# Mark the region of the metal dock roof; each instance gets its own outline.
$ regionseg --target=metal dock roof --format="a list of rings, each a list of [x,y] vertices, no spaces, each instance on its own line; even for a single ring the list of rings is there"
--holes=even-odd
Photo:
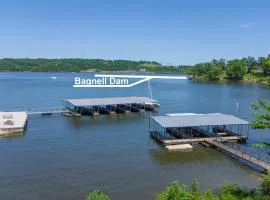
[[[96,98],[78,99],[64,99],[64,101],[69,103],[75,106],[93,106],[106,105],[125,104],[131,103],[138,104],[157,103],[158,103],[158,101],[154,99],[146,97],[138,97],[133,96],[129,97],[120,97],[102,98]]]
[[[167,116],[158,116],[150,117],[153,119],[160,125],[165,128],[188,127],[208,126],[229,125],[241,125],[241,124],[245,125],[249,124],[249,122],[232,115],[217,113],[214,113],[210,114],[191,115]]]

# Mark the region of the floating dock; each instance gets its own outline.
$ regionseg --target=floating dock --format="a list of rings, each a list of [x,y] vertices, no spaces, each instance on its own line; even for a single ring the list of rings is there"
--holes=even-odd
[[[239,141],[244,140],[247,138],[244,136],[231,136],[227,137],[211,137],[199,138],[183,139],[165,140],[164,140],[161,142],[165,145],[174,145],[191,143],[198,143],[216,141],[224,142],[235,141]]]
[[[47,115],[58,114],[62,114],[70,112],[69,110],[62,108],[55,108],[51,109],[47,109],[37,110],[32,110],[27,112],[28,115],[42,115],[46,116]]]
[[[235,116],[219,113],[202,114],[186,113],[178,113],[174,114],[168,114],[164,116],[152,116],[149,121],[149,126],[151,137],[166,147],[169,146],[168,149],[172,150],[185,147],[184,144],[190,144],[199,143],[211,146],[217,149],[228,153],[235,158],[239,158],[262,168],[266,171],[270,171],[270,165],[266,160],[262,160],[260,156],[257,158],[228,146],[226,143],[235,141],[238,142],[245,143],[248,138],[249,132],[249,122],[246,121]]]
[[[158,110],[159,104],[157,100],[151,98],[145,97],[137,97],[134,96],[130,97],[120,97],[102,98],[98,98],[76,99],[64,99],[65,109],[82,115],[94,116],[100,114],[108,114],[123,113],[136,112],[153,111],[153,112]]]
[[[167,149],[170,151],[179,150],[192,150],[193,149],[192,145],[188,144],[180,144],[176,145],[167,145],[166,148]]]
[[[50,116],[54,114],[60,114],[64,116],[71,117],[79,117],[83,115],[95,116],[101,114],[113,114],[120,113],[139,112],[143,113],[146,111],[152,111],[154,112],[158,110],[159,104],[157,100],[151,98],[145,97],[137,97],[133,96],[131,97],[122,97],[100,98],[74,99],[63,99],[64,104],[64,108],[60,108],[30,109],[22,111],[28,114],[26,115],[35,115]],[[12,112],[15,113],[20,113],[18,112]]]
[[[257,158],[241,151],[228,146],[214,140],[208,140],[210,141],[206,141],[214,147],[222,151],[226,152],[235,157],[239,158],[252,164],[261,167],[267,173],[269,173],[270,171],[270,163],[260,158],[261,157]]]
[[[27,112],[0,112],[0,136],[11,136],[19,134],[22,134],[25,130],[27,123],[27,121],[28,117]]]

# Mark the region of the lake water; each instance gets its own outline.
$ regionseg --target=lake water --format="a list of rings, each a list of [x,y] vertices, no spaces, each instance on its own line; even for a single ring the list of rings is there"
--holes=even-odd
[[[151,199],[173,180],[178,180],[186,184],[190,184],[194,178],[199,178],[202,188],[216,188],[225,181],[239,184],[249,187],[256,187],[260,182],[259,173],[213,149],[200,147],[191,152],[184,152],[169,153],[158,146],[154,141],[149,138],[148,129],[148,115],[143,115],[133,113],[129,115],[105,116],[99,116],[95,118],[85,117],[77,120],[56,115],[44,117],[40,116],[30,116],[27,130],[25,135],[21,137],[0,139],[0,198],[5,200],[12,199],[32,200],[63,199],[85,199],[88,192],[97,188],[103,190],[114,199]],[[0,73],[0,110],[16,110],[54,108],[63,107],[62,98],[80,98],[124,96],[148,96],[147,83],[128,88],[109,89],[105,88],[73,88],[74,76],[89,77],[89,74],[59,73]],[[153,97],[161,102],[159,114],[178,112],[189,112],[204,113],[219,112],[237,115],[246,120],[252,120],[250,104],[260,98],[270,100],[270,90],[262,86],[255,85],[194,83],[189,80],[160,80],[151,80]],[[246,148],[252,148],[250,144],[265,140],[269,140],[270,134],[265,131],[252,131]]]

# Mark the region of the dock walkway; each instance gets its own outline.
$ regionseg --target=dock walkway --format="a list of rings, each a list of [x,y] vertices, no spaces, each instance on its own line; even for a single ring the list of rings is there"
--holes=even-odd
[[[60,109],[56,108],[58,109],[50,109],[36,110],[28,111],[27,114],[30,115],[39,115],[54,114],[59,114],[71,112],[69,110],[61,108]]]
[[[183,144],[201,143],[205,142],[210,145],[218,149],[226,152],[231,154],[232,155],[242,159],[250,163],[260,167],[266,171],[264,172],[266,172],[270,171],[270,163],[261,159],[260,156],[257,158],[241,151],[223,144],[220,142],[245,140],[246,138],[247,137],[239,136],[229,136],[227,137],[216,137],[200,138],[184,139],[166,140],[162,140],[160,141],[163,145],[167,146]],[[157,139],[162,139],[160,138],[154,138]]]
[[[183,139],[166,140],[160,141],[165,145],[174,145],[178,144],[193,143],[207,142],[216,140],[229,141],[235,141],[244,140],[247,138],[243,136],[229,136],[227,137],[213,137],[199,138]]]
[[[270,164],[262,160],[249,155],[245,153],[230,147],[214,140],[208,140],[206,142],[220,149],[221,150],[225,151],[244,160],[249,162],[262,168],[267,172],[270,170]]]

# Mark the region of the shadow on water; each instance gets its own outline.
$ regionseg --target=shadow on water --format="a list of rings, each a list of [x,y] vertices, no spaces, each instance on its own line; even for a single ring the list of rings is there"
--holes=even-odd
[[[67,117],[65,121],[71,126],[78,128],[80,128],[90,126],[98,126],[102,125],[106,126],[116,124],[126,123],[125,124],[129,123],[133,123],[137,121],[139,121],[143,119],[147,119],[149,116],[149,114],[133,113],[129,113],[127,114],[122,114],[104,115],[92,116],[72,117]]]
[[[166,149],[162,145],[157,143],[153,138],[149,137],[149,145],[153,148],[149,149],[149,153],[153,159],[156,163],[163,166],[178,165],[188,164],[201,163],[205,163],[218,162],[224,159],[224,158],[228,160],[231,165],[234,165],[243,170],[250,171],[255,170],[254,174],[259,172],[262,173],[264,172],[264,169],[256,165],[242,159],[238,157],[223,151],[220,151],[212,147],[205,147],[199,144],[193,145],[193,149],[188,151],[180,150],[170,151]]]
[[[0,140],[4,140],[2,141],[6,140],[5,141],[16,139],[23,138],[21,137],[25,136],[25,132],[21,132],[23,133],[18,133],[2,136],[0,136]]]
[[[205,162],[209,161],[220,160],[222,159],[222,155],[217,151],[206,147],[203,147],[199,145],[198,145],[191,151],[186,151],[188,152],[182,151],[169,151],[163,148],[164,149],[153,149],[149,150],[150,155],[153,157],[156,162],[161,165],[180,164],[191,162],[201,162],[201,161]]]

